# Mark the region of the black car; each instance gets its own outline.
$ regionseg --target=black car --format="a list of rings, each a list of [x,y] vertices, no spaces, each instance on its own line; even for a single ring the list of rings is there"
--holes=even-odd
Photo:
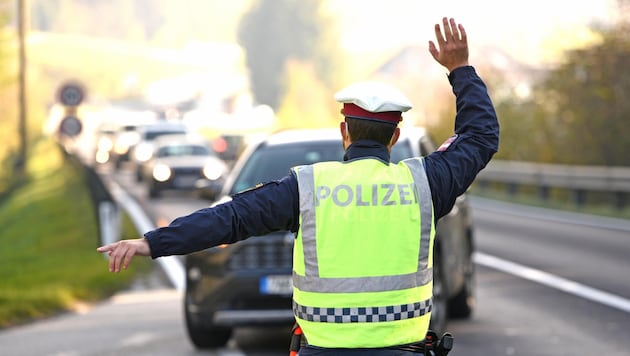
[[[197,348],[221,347],[229,340],[233,327],[293,323],[294,319],[291,307],[292,284],[292,255],[294,235],[287,231],[251,238],[233,245],[216,247],[186,256],[186,284],[184,306],[188,335]],[[434,297],[431,328],[440,334],[445,331],[448,317],[470,317],[474,306],[472,253],[474,244],[472,220],[469,207],[464,194],[457,201],[452,211],[438,222],[434,247]],[[341,161],[344,153],[338,128],[337,129],[293,130],[276,133],[248,147],[239,159],[225,182],[219,195],[223,197],[214,204],[229,200],[231,195],[260,183],[281,178],[287,174],[292,166],[332,160]],[[392,150],[391,161],[396,162],[409,157],[426,155],[434,150],[434,146],[423,128],[407,127],[401,130],[401,137]]]

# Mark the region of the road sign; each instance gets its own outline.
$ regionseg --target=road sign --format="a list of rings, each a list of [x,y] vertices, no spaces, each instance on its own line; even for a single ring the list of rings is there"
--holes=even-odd
[[[77,106],[83,101],[84,97],[84,88],[79,84],[74,82],[70,82],[65,84],[60,87],[58,94],[58,99],[63,105],[68,106]]]
[[[60,134],[71,137],[77,136],[81,132],[82,128],[82,123],[77,117],[73,116],[66,116],[60,123],[59,130]]]

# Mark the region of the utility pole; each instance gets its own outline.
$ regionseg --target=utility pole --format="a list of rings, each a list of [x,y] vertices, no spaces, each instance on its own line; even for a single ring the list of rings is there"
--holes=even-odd
[[[26,69],[27,65],[26,56],[26,42],[25,40],[27,28],[26,21],[26,0],[18,0],[17,13],[19,52],[19,91],[18,95],[19,105],[19,122],[18,126],[19,144],[19,149],[18,156],[15,163],[16,174],[19,176],[24,176],[26,172],[27,148],[28,143],[27,128],[26,81]]]

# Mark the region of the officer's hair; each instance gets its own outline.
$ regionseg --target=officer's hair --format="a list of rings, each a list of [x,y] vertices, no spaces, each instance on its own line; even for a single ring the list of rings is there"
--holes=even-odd
[[[345,120],[347,122],[349,134],[353,142],[364,139],[375,141],[384,145],[389,145],[390,142],[396,128],[396,125],[390,123],[346,117]]]

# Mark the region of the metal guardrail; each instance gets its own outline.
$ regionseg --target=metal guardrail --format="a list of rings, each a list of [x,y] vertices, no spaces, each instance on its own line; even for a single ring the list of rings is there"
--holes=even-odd
[[[119,208],[109,190],[93,167],[83,161],[80,157],[73,153],[69,152],[68,148],[60,144],[60,148],[64,155],[65,159],[69,160],[76,166],[84,171],[86,182],[89,188],[92,200],[96,214],[96,218],[99,226],[99,241],[97,241],[97,246],[114,242],[119,240],[121,236],[121,217]]]
[[[549,198],[549,188],[556,188],[566,189],[573,192],[577,205],[584,204],[588,192],[605,192],[613,195],[615,207],[620,208],[625,207],[628,193],[630,193],[630,167],[579,166],[575,165],[561,165],[514,161],[493,160],[477,175],[477,182],[483,190],[490,183],[504,183],[510,193],[516,193],[520,186],[533,186],[538,188],[539,196],[543,199]]]

